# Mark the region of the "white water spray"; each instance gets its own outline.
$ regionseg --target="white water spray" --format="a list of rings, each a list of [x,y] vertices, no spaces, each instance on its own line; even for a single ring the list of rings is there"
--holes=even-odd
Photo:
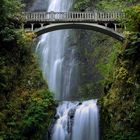
[[[77,104],[75,101],[75,103],[64,101],[66,102],[62,102],[57,109],[57,116],[59,117],[58,120],[57,120],[53,130],[52,140],[70,140],[70,131],[69,133],[70,129],[69,131],[71,125],[70,116],[69,118],[69,113],[71,110],[76,108]]]
[[[99,120],[98,113],[97,100],[88,100],[90,101],[85,101],[81,104],[78,102],[64,102],[58,106],[57,110],[57,114],[58,118],[54,126],[52,136],[52,140],[99,140]]]
[[[99,140],[99,123],[98,125],[99,121],[98,110],[97,104],[97,100],[88,100],[90,101],[86,101],[81,104],[83,105],[78,106],[78,108],[76,110],[74,120],[72,135],[72,140]]]

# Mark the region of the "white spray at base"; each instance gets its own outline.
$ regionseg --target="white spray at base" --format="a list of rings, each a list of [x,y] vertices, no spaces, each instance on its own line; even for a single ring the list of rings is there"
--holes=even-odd
[[[75,113],[74,122],[72,132],[72,140],[99,140],[99,117],[98,113],[97,100],[88,100],[90,101],[85,101],[81,104],[83,105],[78,106]]]
[[[90,101],[85,101],[80,104],[77,102],[64,102],[58,106],[60,107],[57,108],[57,114],[59,117],[55,124],[53,129],[52,140],[99,140],[99,116],[97,104],[97,100],[88,100]],[[71,111],[72,112],[74,113],[74,117],[72,119],[71,115]],[[75,111],[75,112],[72,111],[76,110]]]
[[[70,120],[69,113],[71,110],[76,108],[77,104],[78,103],[74,103],[65,101],[63,102],[59,105],[57,109],[57,114],[55,114],[59,117],[56,122],[53,129],[52,140],[70,140],[70,135],[69,131],[71,124]]]

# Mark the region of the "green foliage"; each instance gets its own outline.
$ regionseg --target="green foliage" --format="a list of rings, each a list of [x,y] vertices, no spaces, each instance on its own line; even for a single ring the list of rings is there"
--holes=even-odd
[[[139,95],[140,89],[140,82],[139,80],[140,76],[139,72],[140,68],[140,63],[139,65],[140,58],[138,57],[140,52],[139,46],[140,42],[139,39],[140,37],[138,33],[135,33],[130,35],[125,47],[123,48],[122,52],[118,55],[117,60],[114,71],[112,74],[114,77],[111,87],[108,90],[106,94],[100,99],[101,111],[102,128],[103,130],[102,139],[105,140],[139,140],[140,138],[139,130],[140,118],[139,119],[140,113],[139,109],[140,105],[140,93]],[[137,35],[137,40],[136,38]]]
[[[112,45],[112,48],[110,52],[109,52],[107,57],[102,57],[97,65],[96,65],[98,70],[99,70],[103,78],[103,80],[101,81],[103,85],[104,85],[107,80],[110,76],[111,72],[112,74],[114,70],[115,59],[116,61],[117,56],[119,53],[121,49],[121,47],[120,43],[116,43],[113,47]]]
[[[35,137],[39,139],[41,139],[43,135],[41,134],[45,132],[44,131],[48,126],[50,119],[50,118],[53,114],[53,111],[50,111],[53,109],[51,109],[54,104],[54,102],[51,93],[46,89],[41,89],[43,90],[34,91],[30,92],[30,94],[27,93],[29,92],[23,91],[16,97],[14,94],[10,102],[7,103],[6,108],[6,109],[1,112],[2,115],[0,116],[2,121],[1,124],[6,126],[1,126],[2,131],[0,131],[0,135],[4,138],[2,139],[26,139],[30,137]],[[6,118],[8,117],[9,114],[10,116],[10,118]],[[3,121],[6,123],[5,125],[3,122]],[[40,137],[37,136],[39,135]],[[44,123],[45,121],[45,125]]]
[[[139,0],[116,0],[118,1],[114,0],[100,0],[102,1],[98,2],[98,8],[104,10],[115,10],[119,11],[117,10],[121,11],[119,10],[124,10],[124,8],[129,7],[135,5],[139,3]]]
[[[2,50],[0,53],[0,63],[1,61],[0,78],[1,76],[0,85],[1,90],[0,97],[0,107],[1,111],[0,118],[0,136],[4,139],[26,139],[31,138],[38,139],[42,139],[44,132],[47,128],[54,113],[54,103],[53,99],[52,94],[48,91],[46,82],[43,80],[41,71],[36,63],[35,55],[32,52],[32,46],[30,42],[29,35],[25,34],[23,31],[19,31],[21,35],[16,38],[18,38],[17,43],[18,47],[14,46],[10,47],[10,51],[5,48],[1,48]]]
[[[48,127],[50,123],[51,118],[54,114],[54,101],[52,95],[47,87],[47,83],[43,80],[41,71],[40,71],[39,67],[36,62],[36,59],[32,51],[34,34],[30,33],[26,33],[22,30],[18,29],[22,21],[21,11],[22,5],[19,0],[1,0],[0,3],[0,34],[0,139],[9,140],[16,140],[23,139],[21,140],[36,139],[43,139],[44,132]]]
[[[83,11],[87,8],[88,8],[90,4],[90,0],[76,0],[75,3],[74,8],[75,10],[79,10]]]
[[[17,0],[1,0],[0,5],[1,9],[0,7],[0,21],[3,21],[1,22],[0,23],[0,41],[10,41],[15,39],[15,37],[16,33],[14,29],[16,28],[14,27],[19,27],[19,25],[20,25],[22,21],[21,10],[23,6],[21,3],[21,1]]]
[[[124,12],[126,16],[124,18],[120,19],[121,23],[125,28],[126,26],[126,30],[132,32],[136,32],[140,30],[140,2],[137,0],[117,0],[119,1],[113,0],[109,1],[107,0],[103,0],[98,3],[98,8],[106,11],[108,10],[111,11],[109,10],[118,11],[122,11]]]
[[[22,73],[20,72],[23,71],[27,71],[23,69],[25,68],[20,69],[25,65],[30,67],[31,66],[33,65],[27,65],[32,63],[35,59],[32,53],[32,46],[28,39],[24,36],[27,36],[25,32],[18,30],[20,31],[16,31],[16,37],[13,38],[17,41],[15,43],[11,42],[7,43],[7,41],[3,41],[3,45],[0,48],[0,67],[1,65],[0,74],[0,84],[1,94],[3,93],[7,94],[7,92],[10,92],[15,86],[16,82],[15,78]],[[35,67],[34,69],[36,69]],[[41,76],[40,74],[39,76]]]
[[[136,32],[140,30],[140,5],[136,5],[138,6],[134,6],[130,8],[126,8],[125,12],[126,16],[123,20],[123,23],[127,30],[130,31]]]
[[[44,90],[41,90],[36,93],[35,93],[30,97],[29,98],[29,104],[21,122],[19,123],[21,123],[19,127],[22,134],[21,137],[33,135],[37,135],[34,133],[39,133],[36,131],[39,131],[41,137],[41,130],[46,129],[48,126],[50,120],[49,117],[51,117],[53,114],[53,112],[51,112],[50,107],[51,107],[55,104],[54,103],[52,96],[48,90],[42,89]],[[44,121],[46,121],[45,123],[47,124],[43,125]]]

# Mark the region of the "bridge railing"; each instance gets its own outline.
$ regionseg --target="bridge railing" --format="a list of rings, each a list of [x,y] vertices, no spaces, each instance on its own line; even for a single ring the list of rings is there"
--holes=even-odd
[[[125,16],[124,13],[120,12],[101,12],[97,11],[91,12],[55,12],[51,11],[53,12],[24,12],[23,14],[25,18],[26,21],[33,22],[37,21],[42,22],[46,21],[51,22],[64,22],[79,21],[83,21],[87,22],[87,21],[91,22],[106,21],[116,21],[121,18]]]

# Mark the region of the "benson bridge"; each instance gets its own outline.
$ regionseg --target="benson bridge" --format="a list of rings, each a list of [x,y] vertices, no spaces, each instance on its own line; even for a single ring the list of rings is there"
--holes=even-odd
[[[28,31],[34,31],[37,35],[38,36],[43,34],[49,32],[57,30],[68,29],[79,29],[92,30],[103,33],[112,37],[120,41],[123,41],[124,39],[123,35],[117,32],[119,27],[120,28],[118,20],[126,16],[121,12],[102,12],[98,11],[88,12],[55,12],[51,11],[53,12],[25,12],[23,13],[25,20],[25,24],[24,22],[23,28],[27,30]]]

